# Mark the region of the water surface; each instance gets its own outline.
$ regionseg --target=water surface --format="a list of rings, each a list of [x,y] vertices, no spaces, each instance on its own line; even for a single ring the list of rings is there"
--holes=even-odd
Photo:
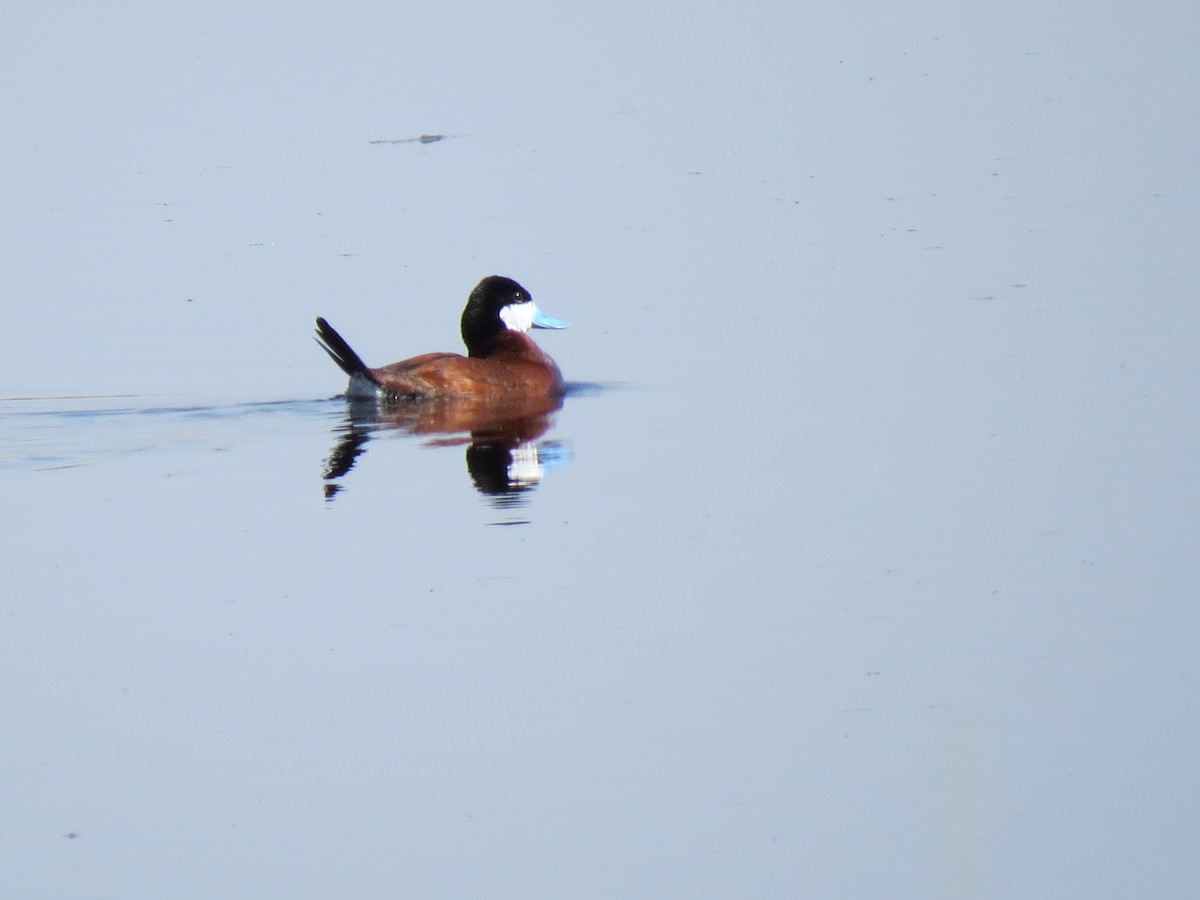
[[[531,5],[410,9],[364,2],[330,15],[262,2],[236,12],[32,9],[13,14],[0,63],[15,85],[4,152],[6,348],[0,359],[0,467],[6,523],[0,639],[1,843],[9,891],[33,897],[613,897],[1195,897],[1197,887],[1194,547],[1196,543],[1197,133],[1193,7],[864,5],[827,9],[607,6],[603,16]],[[516,277],[571,330],[536,336],[574,384],[561,407],[515,429],[429,429],[408,415],[353,409],[337,396],[345,381],[309,338],[315,314],[333,317],[370,364],[457,346],[457,317],[473,283],[492,272]]]

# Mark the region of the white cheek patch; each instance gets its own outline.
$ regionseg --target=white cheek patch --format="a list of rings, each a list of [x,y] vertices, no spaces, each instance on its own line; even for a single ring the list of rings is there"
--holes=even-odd
[[[498,314],[508,329],[524,333],[529,331],[532,326],[537,309],[532,301],[509,304],[502,308]]]

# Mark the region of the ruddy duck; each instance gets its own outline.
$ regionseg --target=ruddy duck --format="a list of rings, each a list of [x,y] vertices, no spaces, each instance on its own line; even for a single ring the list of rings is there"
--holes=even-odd
[[[370,368],[324,318],[316,318],[317,342],[350,378],[346,397],[351,400],[374,399],[397,401],[446,400],[501,401],[560,398],[565,385],[558,365],[525,334],[531,328],[562,329],[567,323],[543,315],[526,290],[513,279],[491,275],[480,282],[471,293],[461,318],[461,334],[469,355],[440,352],[425,354],[377,368]]]

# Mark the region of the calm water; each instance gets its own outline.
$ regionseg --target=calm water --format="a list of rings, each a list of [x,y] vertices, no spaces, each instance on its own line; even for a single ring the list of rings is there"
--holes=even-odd
[[[546,7],[349,5],[335,16],[264,2],[221,16],[184,6],[112,12],[45,5],[12,14],[0,62],[13,85],[3,172],[6,346],[0,361],[0,471],[6,527],[0,653],[0,877],[12,897],[63,897],[1194,897],[1199,889],[1196,549],[1199,229],[1197,12],[1191,5],[967,8],[939,3],[804,9],[617,5],[595,15]],[[535,335],[573,382],[562,408],[505,430],[448,432],[337,399],[345,380],[310,338],[313,316],[326,315],[371,364],[457,346],[457,319],[472,284],[493,271],[518,278],[570,331]]]

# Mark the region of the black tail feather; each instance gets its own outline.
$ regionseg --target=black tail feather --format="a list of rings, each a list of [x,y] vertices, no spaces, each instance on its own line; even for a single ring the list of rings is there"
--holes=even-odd
[[[362,376],[371,381],[375,381],[367,365],[332,326],[323,317],[316,317],[317,342],[337,365],[349,376]]]

